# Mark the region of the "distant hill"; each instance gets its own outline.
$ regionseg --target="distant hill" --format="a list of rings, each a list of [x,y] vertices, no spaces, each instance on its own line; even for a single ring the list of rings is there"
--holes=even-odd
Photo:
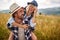
[[[56,15],[60,15],[60,7],[53,7],[55,8],[51,8],[41,9],[38,10],[39,13],[51,15],[50,14]],[[7,9],[8,10],[1,10],[0,13],[9,13],[11,11]]]
[[[60,15],[60,7],[55,7],[53,8],[49,8],[43,9],[39,9],[38,12],[41,13],[50,15],[51,14],[56,15]]]
[[[0,13],[9,13],[11,11],[9,10],[1,10]]]

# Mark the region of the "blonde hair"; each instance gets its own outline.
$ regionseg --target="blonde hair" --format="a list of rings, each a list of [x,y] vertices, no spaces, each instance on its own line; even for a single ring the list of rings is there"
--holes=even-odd
[[[28,5],[26,8],[26,12],[29,12],[29,7],[32,5]],[[37,10],[36,13],[35,11],[33,15],[36,15],[37,14]],[[34,8],[36,8],[35,5]]]
[[[29,4],[26,8],[27,13],[29,10],[30,5]]]

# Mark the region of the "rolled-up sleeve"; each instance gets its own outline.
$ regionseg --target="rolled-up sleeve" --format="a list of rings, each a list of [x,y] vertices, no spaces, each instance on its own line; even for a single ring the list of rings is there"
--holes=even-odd
[[[36,23],[33,23],[31,18],[30,22],[30,26],[33,27],[37,26],[36,25]]]
[[[12,25],[12,24],[14,21],[13,17],[10,17],[7,23],[7,28],[11,30],[13,26]]]
[[[31,30],[34,30],[36,25],[36,23],[33,23],[31,18],[30,22]]]

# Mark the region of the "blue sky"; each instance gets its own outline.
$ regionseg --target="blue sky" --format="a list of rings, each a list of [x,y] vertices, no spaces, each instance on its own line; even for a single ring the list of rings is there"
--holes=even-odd
[[[2,10],[9,9],[10,5],[15,2],[19,5],[25,7],[27,4],[27,2],[31,2],[33,0],[0,0],[0,10]],[[37,1],[39,6],[38,5],[38,9],[47,8],[56,7],[60,7],[60,0],[35,0]]]

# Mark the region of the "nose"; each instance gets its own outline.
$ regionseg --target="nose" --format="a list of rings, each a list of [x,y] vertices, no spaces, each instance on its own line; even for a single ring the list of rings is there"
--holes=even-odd
[[[24,13],[25,12],[21,13],[24,14]]]
[[[24,12],[21,14],[24,15]]]

